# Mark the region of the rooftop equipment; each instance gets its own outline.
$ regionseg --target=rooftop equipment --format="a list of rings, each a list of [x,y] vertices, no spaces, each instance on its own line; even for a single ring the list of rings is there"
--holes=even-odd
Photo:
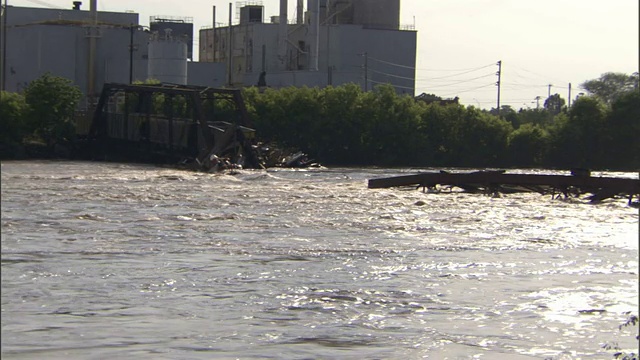
[[[264,7],[260,5],[248,5],[240,8],[240,24],[242,25],[252,23],[262,23],[263,19]]]
[[[157,32],[163,34],[165,29],[171,29],[173,38],[180,38],[185,37],[184,41],[187,46],[187,58],[193,61],[193,18],[189,17],[161,16],[150,16],[150,28],[151,32]]]

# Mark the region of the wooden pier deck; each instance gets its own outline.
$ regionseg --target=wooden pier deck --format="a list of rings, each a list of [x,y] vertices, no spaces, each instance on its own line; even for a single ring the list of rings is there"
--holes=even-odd
[[[564,195],[566,197],[573,195],[591,194],[589,199],[594,202],[618,196],[629,197],[630,204],[633,197],[640,195],[640,179],[565,175],[515,174],[509,174],[504,171],[482,171],[462,173],[456,173],[443,171],[437,172],[428,172],[411,175],[372,179],[368,181],[368,188],[385,188],[403,186],[412,186],[435,189],[439,186],[457,187],[469,192],[499,193],[518,192],[538,192],[542,194]]]

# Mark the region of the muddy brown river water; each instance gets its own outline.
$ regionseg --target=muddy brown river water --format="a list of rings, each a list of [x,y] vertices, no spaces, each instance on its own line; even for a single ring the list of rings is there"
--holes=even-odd
[[[620,348],[637,351],[636,328],[617,329],[630,312],[638,313],[638,211],[621,198],[593,206],[580,199],[558,200],[536,194],[512,194],[496,198],[469,193],[425,193],[411,189],[367,189],[369,178],[416,173],[416,169],[340,169],[242,171],[235,175],[204,174],[144,165],[81,162],[15,161],[1,163],[1,192],[2,359],[127,359],[422,359],[611,359],[613,352],[601,346],[616,341]],[[634,176],[622,173],[606,173],[610,176]]]

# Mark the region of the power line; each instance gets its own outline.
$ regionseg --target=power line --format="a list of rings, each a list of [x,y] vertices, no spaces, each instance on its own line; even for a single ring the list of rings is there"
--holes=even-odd
[[[411,69],[415,70],[417,68],[413,67],[404,65],[390,62],[379,59],[369,56],[368,55],[368,59],[376,61],[390,65],[399,67],[404,68]]]
[[[443,95],[440,96],[445,96],[458,95],[458,94],[476,90],[478,89],[495,86],[495,83],[492,82],[492,83],[474,88],[468,89],[469,90],[457,91],[456,93],[452,93]]]
[[[443,71],[443,72],[447,71],[451,71],[462,72],[472,70],[479,69],[481,68],[474,68],[454,69],[433,69],[417,68],[417,70],[424,71],[435,71],[433,72],[439,71]],[[484,66],[480,67],[482,68],[484,68],[488,67],[493,66],[493,64],[489,64]]]
[[[410,69],[422,71],[459,71],[462,73],[449,75],[443,78],[466,74],[466,73],[475,71],[483,69],[494,65],[494,63],[474,68],[460,69],[425,69],[417,68],[413,66],[409,66],[392,62],[376,58],[369,55],[367,59],[372,60],[389,65]],[[363,54],[358,54],[361,55]],[[436,79],[438,78],[433,78]]]
[[[393,84],[394,83],[386,82],[380,82],[369,79],[368,81],[375,84],[388,84],[393,86],[397,88],[407,89],[412,90],[414,90],[414,88],[410,87],[401,86]]]
[[[455,77],[461,75],[463,75],[480,70],[487,68],[491,66],[495,66],[495,64],[489,64],[491,65],[487,65],[480,67],[472,69],[462,72],[455,74],[444,76],[438,77],[428,78],[426,79],[434,80],[450,78]]]
[[[458,76],[467,74],[490,67],[495,66],[495,63],[488,64],[483,66],[473,68],[461,69],[422,69],[404,65],[368,56],[368,59],[389,65],[394,66],[421,71],[430,71],[434,72],[441,71],[443,72],[448,71],[459,71],[458,73],[435,77],[427,77],[415,78],[416,83],[417,82],[435,81],[445,79],[454,78]],[[460,83],[464,83],[483,78],[483,76],[467,79],[466,79],[451,83],[439,85],[438,87],[446,87],[455,85]],[[507,83],[501,82],[501,84],[510,85],[514,85],[529,88],[548,86],[548,83],[539,85],[533,84]],[[526,69],[520,68],[523,71],[530,73],[539,77],[545,78],[545,76]],[[525,79],[534,79],[531,77],[526,77],[521,75],[516,71],[511,72],[517,76],[517,77]],[[407,78],[404,77],[383,72],[379,72],[377,73],[400,78]],[[554,86],[563,89],[567,88],[562,86]],[[369,71],[376,72],[375,70],[371,70]]]
[[[414,80],[416,84],[416,88],[429,89],[426,91],[443,90],[447,87],[449,91],[454,91],[458,94],[479,90],[482,92],[489,91],[488,87],[497,85],[501,88],[513,91],[522,91],[528,89],[537,89],[542,90],[542,87],[549,87],[549,82],[539,84],[535,81],[530,81],[538,78],[542,78],[548,80],[547,76],[526,69],[514,67],[522,72],[515,70],[502,74],[501,68],[496,74],[489,74],[468,78],[459,78],[464,75],[497,65],[493,63],[478,67],[463,69],[432,69],[418,68],[392,62],[369,56],[369,60],[391,66],[419,71],[440,72],[454,72],[456,73],[439,76],[414,78],[394,74],[369,68],[370,72],[399,79]],[[498,75],[500,72],[500,78],[499,82],[473,87],[468,87],[475,81],[483,79],[491,76]],[[525,81],[519,81],[503,82],[504,75],[514,77]],[[554,86],[555,90],[566,90],[569,86]],[[458,86],[464,84],[468,85],[456,91],[454,89]],[[535,76],[528,76],[521,73],[525,72]],[[373,83],[380,84],[379,82],[369,80]],[[454,93],[443,95],[445,96],[454,95]],[[508,99],[507,103],[511,103],[512,99]],[[561,81],[556,81],[556,83],[564,83]]]
[[[545,79],[545,81],[549,79],[549,76],[540,74],[520,67],[515,66],[517,67],[515,68],[534,75],[540,78]],[[559,79],[553,78],[555,79],[550,79],[558,83],[567,83],[571,82],[564,79]]]
[[[29,2],[33,3],[50,8],[59,9],[63,9],[63,8],[57,5],[52,4],[45,1],[39,0],[26,0]]]
[[[466,80],[463,80],[456,82],[443,85],[434,86],[431,88],[440,88],[445,87],[462,84],[463,83],[467,83],[476,80],[480,79],[494,76],[494,73],[489,73],[491,74],[486,74],[478,77]]]
[[[549,85],[547,84],[529,84],[531,85],[524,84],[507,82],[503,82],[503,85],[509,86],[512,88],[533,88],[546,87]]]
[[[369,68],[369,72],[374,73],[375,73],[392,77],[397,78],[409,80],[415,80],[415,78],[411,77],[407,77],[391,74],[383,72],[370,69]]]

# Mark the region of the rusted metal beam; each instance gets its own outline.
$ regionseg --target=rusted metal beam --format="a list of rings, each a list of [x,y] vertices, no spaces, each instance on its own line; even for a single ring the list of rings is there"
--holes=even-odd
[[[208,155],[208,152],[212,150],[214,146],[214,141],[212,133],[209,129],[202,105],[202,101],[200,97],[197,93],[192,93],[191,96],[194,108],[194,116],[198,123],[200,128],[201,134],[204,138],[206,149],[199,149],[200,152],[199,157],[201,162],[204,158],[204,157]]]
[[[251,121],[250,121],[246,107],[241,93],[238,91],[233,94],[234,99],[239,117],[240,120],[239,125],[243,126],[252,127]]]
[[[131,84],[109,83],[105,83],[103,89],[107,88],[113,90],[120,91],[125,91],[137,93],[146,92],[152,92],[170,94],[182,94],[180,95],[190,94],[194,92],[198,92],[202,95],[207,94],[218,94],[227,95],[232,98],[242,91],[238,89],[216,88],[184,85],[152,84]]]
[[[640,180],[636,179],[604,177],[578,176],[552,175],[522,174],[509,174],[498,172],[481,172],[467,173],[451,173],[445,172],[435,173],[422,173],[418,174],[384,178],[370,179],[368,183],[368,188],[385,188],[401,186],[419,185],[423,186],[450,185],[462,187],[469,185],[476,186],[490,186],[494,184],[528,186],[548,186],[559,189],[571,187],[583,189],[587,192],[591,190],[608,189],[617,193],[632,194],[640,194]]]

